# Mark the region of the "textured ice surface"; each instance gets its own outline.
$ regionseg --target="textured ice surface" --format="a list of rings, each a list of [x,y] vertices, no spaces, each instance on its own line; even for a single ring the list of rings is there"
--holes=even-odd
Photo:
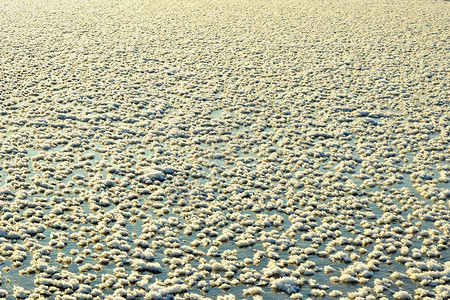
[[[0,297],[72,299],[288,299],[345,297],[374,299],[448,298],[450,294],[449,233],[450,164],[449,139],[449,3],[444,1],[340,1],[254,0],[250,1],[38,0],[1,0],[0,15]]]

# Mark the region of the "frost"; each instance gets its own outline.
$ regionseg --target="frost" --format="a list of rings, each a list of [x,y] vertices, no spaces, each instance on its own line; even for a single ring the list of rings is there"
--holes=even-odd
[[[116,1],[110,6],[99,0],[41,1],[2,1],[1,7],[0,112],[0,253],[2,297],[40,299],[141,299],[276,298],[280,291],[292,300],[305,297],[392,298],[449,298],[450,265],[447,257],[450,240],[449,187],[450,176],[448,86],[448,5],[444,0],[426,1],[379,0],[369,3],[358,1],[185,1],[182,6],[177,0]]]
[[[280,277],[282,278],[275,279],[271,281],[271,288],[275,289],[276,290],[282,291],[288,294],[291,294],[296,293],[300,291],[300,285],[301,283],[298,278],[292,277]]]

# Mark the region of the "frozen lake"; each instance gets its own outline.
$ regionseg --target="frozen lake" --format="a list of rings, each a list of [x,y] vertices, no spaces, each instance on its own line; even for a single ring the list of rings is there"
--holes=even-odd
[[[134,1],[4,0],[0,10],[0,298],[15,299],[334,299],[446,299],[450,297],[450,238],[449,61],[449,3],[445,1],[237,1]]]

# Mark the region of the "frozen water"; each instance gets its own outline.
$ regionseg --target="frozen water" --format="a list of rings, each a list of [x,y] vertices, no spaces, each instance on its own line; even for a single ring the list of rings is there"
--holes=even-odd
[[[421,297],[446,298],[449,294],[450,174],[448,60],[448,4],[444,1],[288,1],[133,1],[4,1],[0,17],[0,46],[2,50],[0,79],[0,298],[161,299],[215,298],[220,299],[286,299],[377,296],[398,299]]]

